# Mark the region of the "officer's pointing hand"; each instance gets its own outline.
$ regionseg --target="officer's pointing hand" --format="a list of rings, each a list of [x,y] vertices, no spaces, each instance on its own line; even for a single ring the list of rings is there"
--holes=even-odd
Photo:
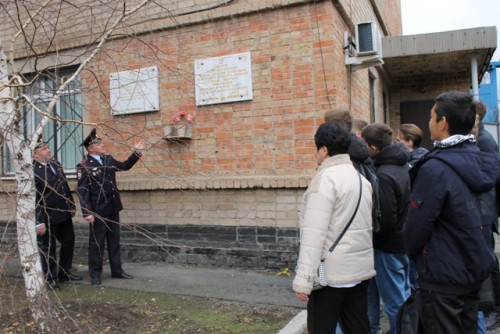
[[[144,150],[146,147],[146,140],[142,139],[140,140],[134,144],[134,149],[138,151]]]

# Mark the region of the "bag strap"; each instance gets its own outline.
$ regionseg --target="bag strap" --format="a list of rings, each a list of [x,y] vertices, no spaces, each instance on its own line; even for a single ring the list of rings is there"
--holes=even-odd
[[[359,186],[359,196],[355,210],[349,221],[341,233],[330,248],[328,252],[324,258],[320,261],[324,261],[333,251],[340,241],[343,236],[344,235],[354,219],[358,210],[360,203],[362,195],[362,182],[361,177],[359,172],[357,172],[358,174],[360,188]]]

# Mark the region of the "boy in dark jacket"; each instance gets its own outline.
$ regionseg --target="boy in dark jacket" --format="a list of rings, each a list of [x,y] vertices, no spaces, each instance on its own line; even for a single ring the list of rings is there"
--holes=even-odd
[[[369,303],[369,315],[371,328],[376,328],[379,320],[379,293],[383,303],[384,309],[388,316],[391,334],[396,333],[396,318],[398,310],[410,294],[409,275],[409,260],[405,252],[402,231],[402,227],[406,217],[410,193],[409,178],[409,153],[402,143],[392,144],[392,129],[384,123],[375,123],[367,126],[362,130],[361,135],[365,142],[376,169],[376,173],[379,183],[379,188],[381,215],[381,229],[373,234],[373,242],[375,258],[375,269],[378,275],[374,278],[376,284],[369,285],[368,291]]]
[[[500,160],[494,155],[482,152],[472,143],[474,137],[469,134],[474,124],[476,110],[476,106],[469,94],[450,92],[438,96],[430,114],[429,128],[435,148],[415,165],[410,172],[412,189],[410,205],[404,229],[405,246],[409,256],[416,259],[419,283],[421,288],[418,298],[420,304],[419,317],[426,333],[477,333],[478,292],[482,283],[491,273],[495,260],[493,252],[487,239],[491,236],[491,224],[485,223],[483,211],[489,209],[484,207],[484,194],[493,196],[499,177]]]

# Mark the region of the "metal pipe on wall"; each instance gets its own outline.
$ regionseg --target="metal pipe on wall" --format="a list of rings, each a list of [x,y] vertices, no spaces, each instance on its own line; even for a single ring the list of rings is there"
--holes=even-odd
[[[472,86],[472,90],[473,100],[475,101],[479,101],[479,93],[478,72],[478,68],[476,55],[472,55],[471,58],[471,68]]]

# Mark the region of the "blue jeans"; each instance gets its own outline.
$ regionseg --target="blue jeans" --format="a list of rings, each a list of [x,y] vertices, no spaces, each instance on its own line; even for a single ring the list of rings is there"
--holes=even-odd
[[[478,330],[478,334],[486,334],[487,332],[486,330],[485,319],[483,311],[479,311],[478,314],[477,322]]]
[[[377,285],[369,286],[367,298],[368,304],[368,315],[370,322],[370,327],[373,333],[379,326],[379,320],[380,298],[382,301],[384,309],[388,317],[391,334],[396,334],[396,323],[397,313],[402,304],[406,301],[410,293],[409,274],[409,258],[403,253],[390,253],[375,249],[375,269],[377,273],[375,281]]]

